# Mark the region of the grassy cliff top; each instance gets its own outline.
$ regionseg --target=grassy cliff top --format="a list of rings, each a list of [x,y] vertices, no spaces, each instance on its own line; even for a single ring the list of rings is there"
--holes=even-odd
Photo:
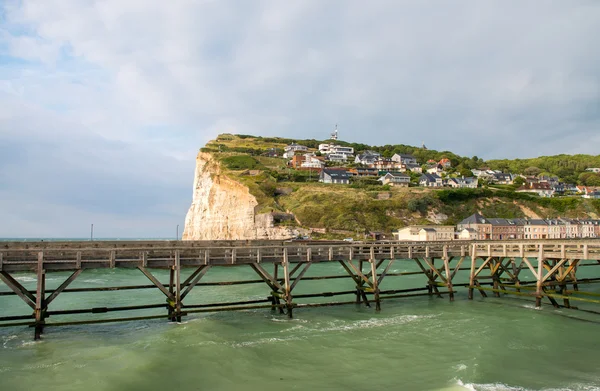
[[[293,142],[304,145],[314,150],[324,141],[222,134],[205,146],[202,151],[211,153],[221,164],[222,173],[246,185],[258,201],[257,212],[292,212],[296,218],[296,223],[306,228],[326,229],[338,236],[347,236],[357,231],[379,231],[388,232],[407,225],[436,223],[455,224],[476,211],[490,217],[514,218],[519,217],[565,217],[596,218],[600,212],[600,200],[588,200],[577,197],[545,198],[514,192],[512,187],[448,190],[438,190],[415,187],[401,188],[377,185],[372,182],[360,185],[321,184],[317,182],[319,174],[289,169],[284,158],[263,156],[270,150],[275,149],[280,157],[285,146]],[[412,153],[421,163],[431,158],[436,160],[446,156],[458,165],[473,166],[486,163],[476,157],[464,158],[449,152],[439,152],[401,145],[378,147],[335,141],[336,144],[353,146],[357,153],[368,148],[390,156],[394,153]]]

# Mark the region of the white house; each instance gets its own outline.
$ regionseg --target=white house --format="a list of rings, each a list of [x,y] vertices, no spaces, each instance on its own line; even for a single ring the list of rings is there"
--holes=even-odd
[[[393,233],[394,239],[401,241],[405,240],[418,241],[447,241],[454,240],[455,234],[455,226],[435,225],[415,225],[399,229]]]
[[[551,197],[555,192],[552,188],[548,183],[527,183],[516,190],[516,192],[525,193],[523,192],[529,193],[533,193],[537,194],[542,197]]]
[[[387,174],[378,179],[384,185],[388,184],[392,186],[395,186],[408,187],[410,182],[410,176],[402,174],[393,174],[388,172]]]
[[[428,169],[427,168],[427,173],[432,174],[439,174],[443,172],[444,171],[443,166],[442,166],[438,164]]]
[[[346,170],[338,169],[323,169],[320,174],[319,181],[324,183],[343,184],[349,184],[349,180],[351,176]]]
[[[361,164],[366,164],[364,165],[372,164],[380,158],[381,156],[379,153],[371,151],[365,151],[362,153],[357,155],[354,161],[354,163]]]
[[[478,178],[474,177],[461,177],[459,178],[449,178],[447,181],[447,185],[454,188],[477,188],[478,184]]]
[[[313,153],[306,153],[308,154],[304,154],[304,160],[300,165],[300,167],[305,168],[323,168],[325,165],[324,161],[320,158],[316,157]]]
[[[417,161],[415,157],[411,155],[405,154],[394,154],[391,159],[392,160],[399,163],[410,164],[417,164]]]
[[[443,185],[443,181],[441,177],[436,174],[429,174],[425,173],[420,177],[419,181],[419,185],[425,187],[442,187]]]
[[[284,147],[284,152],[283,157],[286,158],[290,158],[294,156],[296,152],[306,152],[308,151],[308,147],[301,145],[297,144],[293,142],[293,143]]]
[[[586,171],[597,173],[600,173],[600,168],[586,168],[585,172]]]

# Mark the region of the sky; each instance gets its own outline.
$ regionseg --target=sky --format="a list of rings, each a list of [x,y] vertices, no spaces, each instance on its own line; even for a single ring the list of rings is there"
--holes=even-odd
[[[326,139],[337,122],[342,140],[378,145],[391,144],[421,145],[485,159],[527,157],[564,153],[600,153],[600,3],[596,0],[457,0],[451,1],[405,0],[171,0],[0,0],[0,237],[88,237],[92,223],[96,237],[174,237],[180,232],[191,201],[195,159],[199,148],[220,133],[230,132],[266,136]]]

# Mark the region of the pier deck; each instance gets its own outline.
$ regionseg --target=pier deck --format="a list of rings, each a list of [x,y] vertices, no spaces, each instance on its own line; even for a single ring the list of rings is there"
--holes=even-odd
[[[579,292],[578,284],[600,282],[600,276],[578,280],[577,271],[580,267],[600,265],[600,239],[581,240],[476,241],[351,243],[345,242],[214,241],[8,242],[0,243],[0,279],[8,289],[0,289],[0,298],[17,294],[31,309],[33,313],[16,316],[0,316],[0,326],[30,326],[35,328],[35,339],[40,338],[44,328],[50,326],[161,318],[177,321],[188,314],[198,312],[268,308],[292,315],[294,308],[354,303],[374,306],[379,311],[383,299],[417,296],[447,296],[453,301],[456,287],[467,287],[470,300],[476,290],[485,298],[488,292],[496,296],[511,294],[532,297],[539,307],[545,297],[553,306],[571,308],[570,300],[600,304],[594,292]],[[270,289],[265,300],[201,304],[188,303],[185,299],[192,289],[201,289],[200,280],[212,267],[250,267],[259,278],[251,281],[221,281],[213,285],[264,284]],[[166,297],[166,303],[117,307],[52,310],[49,305],[61,294],[100,291],[124,291],[133,289],[158,289]],[[150,284],[132,286],[67,288],[86,269],[120,268],[137,269],[149,280]],[[300,281],[338,279],[345,276],[337,275],[304,277],[311,264],[336,261],[344,269],[354,286],[352,290],[294,295],[294,289]],[[46,322],[47,318],[65,315],[129,311],[165,307],[166,315],[103,319],[86,319],[68,322]],[[408,289],[396,283],[388,289],[380,289],[384,278],[408,275],[423,275],[423,287]],[[56,290],[45,290],[45,274],[59,271],[72,273]],[[340,296],[354,294],[356,299],[350,302],[298,303],[294,299]],[[36,273],[36,291],[26,289],[13,275],[22,272]],[[410,262],[419,267],[416,272],[392,273],[390,267],[397,261]],[[169,269],[169,282],[162,282],[151,273],[153,269]],[[468,272],[468,283],[453,284],[457,274]],[[518,275],[524,270],[529,270],[533,279],[525,280]],[[181,275],[192,270],[185,279]]]

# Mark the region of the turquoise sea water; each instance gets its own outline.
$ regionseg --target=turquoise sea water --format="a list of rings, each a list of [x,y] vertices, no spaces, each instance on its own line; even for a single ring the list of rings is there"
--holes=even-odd
[[[33,330],[26,327],[0,328],[0,390],[264,390],[268,389],[323,390],[600,390],[600,315],[565,309],[554,309],[546,301],[541,309],[535,309],[532,301],[505,297],[467,300],[466,290],[460,288],[456,300],[422,297],[386,300],[382,304],[382,311],[353,305],[295,309],[293,320],[267,309],[189,315],[180,324],[156,320],[123,323],[46,328],[42,341],[32,341]],[[52,309],[163,303],[165,299],[157,289],[114,292],[64,293],[52,304]],[[252,300],[266,297],[269,291],[265,284],[219,287],[197,286],[184,302],[195,304],[219,301]],[[71,287],[147,284],[145,277],[136,270],[85,270]],[[297,293],[353,289],[353,280],[349,279],[299,282]],[[249,268],[231,267],[210,270],[202,281],[216,281],[257,278]],[[424,285],[423,275],[384,278],[382,289],[410,288]],[[14,296],[0,296],[0,314],[8,315],[29,313],[28,307]],[[314,265],[306,275],[345,273],[338,264]],[[126,313],[99,314],[94,317],[107,317],[165,314],[164,308]],[[67,277],[66,273],[48,274],[47,288],[55,288]],[[16,278],[27,287],[34,288],[36,276],[17,273]],[[397,261],[391,272],[412,270],[412,263]],[[88,315],[50,317],[48,322],[83,319]],[[165,272],[154,271],[161,281],[167,280]],[[327,300],[353,300],[352,295]],[[0,291],[8,290],[0,283]]]

